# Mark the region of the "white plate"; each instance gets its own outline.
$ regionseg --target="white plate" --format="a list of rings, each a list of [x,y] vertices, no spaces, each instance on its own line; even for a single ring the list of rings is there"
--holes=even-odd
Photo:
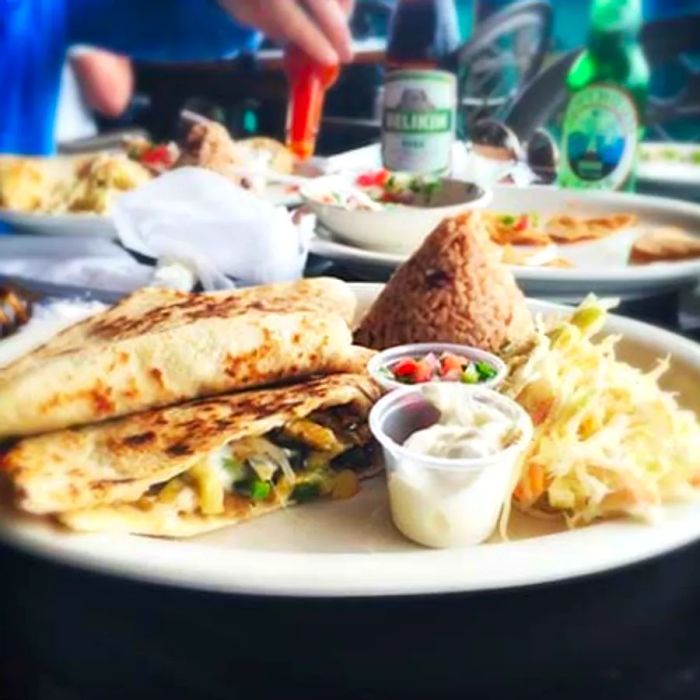
[[[48,214],[17,212],[0,208],[0,222],[7,224],[17,232],[57,236],[86,236],[113,239],[117,237],[116,230],[110,216],[86,213],[82,214]],[[301,203],[301,198],[297,188],[292,190],[289,186],[274,183],[268,186],[262,196],[276,206],[292,207]]]
[[[665,553],[700,538],[700,505],[679,505],[665,508],[665,520],[654,526],[623,520],[598,524],[575,531],[561,531],[553,523],[521,518],[514,523],[513,539],[460,550],[427,550],[406,541],[391,526],[383,481],[379,478],[365,484],[359,496],[345,502],[327,502],[302,506],[187,541],[173,541],[124,536],[66,534],[37,521],[0,511],[0,538],[30,552],[68,564],[138,579],[191,588],[237,593],[301,596],[372,596],[475,591],[508,588],[561,580],[613,569]],[[640,367],[651,368],[656,358],[669,354],[673,365],[665,386],[679,392],[683,402],[700,412],[700,346],[669,333],[638,322],[612,316],[607,330],[624,335],[623,355]],[[382,287],[378,285],[355,285],[363,309],[367,308]],[[559,308],[543,302],[531,302],[534,311],[552,312]]]
[[[690,156],[694,153],[700,153],[700,148],[697,144],[681,143],[646,142],[641,145],[642,158],[639,163],[637,173],[638,179],[643,182],[673,186],[695,186],[700,188],[700,162],[696,163],[690,162]],[[660,155],[668,151],[672,152],[677,155],[677,160],[670,160]]]
[[[7,223],[15,232],[57,236],[85,236],[112,239],[116,238],[116,231],[110,217],[96,214],[48,214],[17,212],[0,209],[0,222]]]
[[[700,205],[665,198],[609,192],[582,192],[539,186],[519,187],[498,185],[489,208],[498,211],[518,213],[535,211],[548,214],[565,212],[589,216],[619,212],[635,213],[641,220],[637,226],[597,241],[558,246],[558,254],[574,263],[576,267],[569,269],[538,267],[514,267],[513,271],[522,289],[530,296],[538,296],[576,299],[592,291],[599,295],[613,295],[628,299],[659,294],[694,284],[700,279],[700,259],[696,260],[638,266],[626,265],[633,240],[647,229],[658,226],[677,226],[700,236]],[[405,260],[406,256],[359,249],[333,239],[330,233],[320,229],[311,246],[311,252],[355,267],[393,269]]]

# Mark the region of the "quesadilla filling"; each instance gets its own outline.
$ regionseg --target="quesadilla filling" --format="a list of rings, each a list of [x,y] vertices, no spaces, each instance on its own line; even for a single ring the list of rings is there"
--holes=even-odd
[[[373,448],[368,426],[350,406],[342,406],[290,421],[281,428],[260,437],[249,437],[229,443],[212,453],[183,474],[151,488],[138,505],[148,509],[156,503],[173,503],[181,511],[198,511],[205,515],[218,515],[257,503],[306,502],[325,495],[334,498],[350,498],[359,491],[359,475],[373,465]]]

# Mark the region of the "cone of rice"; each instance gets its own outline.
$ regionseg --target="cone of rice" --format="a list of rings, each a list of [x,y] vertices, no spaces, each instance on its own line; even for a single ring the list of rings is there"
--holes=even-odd
[[[356,331],[356,340],[359,344],[378,350],[412,342],[450,342],[469,345],[496,353],[508,344],[518,344],[527,340],[533,331],[532,317],[526,306],[524,297],[509,269],[501,264],[498,248],[491,242],[477,212],[468,212],[445,220],[428,236],[420,248],[397,270]]]

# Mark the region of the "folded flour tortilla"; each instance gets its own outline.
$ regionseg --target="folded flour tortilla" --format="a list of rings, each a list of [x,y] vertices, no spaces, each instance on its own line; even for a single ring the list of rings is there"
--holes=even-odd
[[[0,465],[14,487],[18,507],[31,513],[51,514],[71,528],[86,531],[113,531],[180,537],[208,531],[319,496],[349,497],[357,491],[358,479],[375,471],[367,415],[380,389],[366,375],[338,374],[277,388],[223,395],[87,426],[20,440],[5,450]]]
[[[27,435],[94,422],[183,401],[322,373],[352,371],[367,357],[353,347],[349,325],[355,312],[355,297],[346,283],[333,279],[321,278],[220,293],[192,294],[163,289],[145,289],[132,294],[113,307],[67,329],[27,356],[0,370],[0,438]]]

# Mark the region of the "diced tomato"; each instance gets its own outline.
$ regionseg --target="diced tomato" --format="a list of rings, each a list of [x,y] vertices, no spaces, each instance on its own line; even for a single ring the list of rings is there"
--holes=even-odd
[[[417,361],[412,358],[405,358],[399,361],[390,369],[396,378],[408,378],[414,376],[418,364]]]
[[[390,172],[386,170],[379,170],[360,174],[356,179],[356,184],[361,187],[383,187],[387,182],[391,176]]]
[[[416,368],[414,372],[413,377],[415,383],[422,383],[427,382],[431,380],[433,375],[433,371],[429,363],[424,359],[422,359],[416,363]]]
[[[518,232],[526,230],[528,226],[529,222],[529,218],[527,214],[522,214],[513,226],[513,230]]]
[[[172,157],[170,151],[166,145],[157,145],[147,150],[141,157],[141,162],[145,164],[154,165],[162,164],[167,166],[172,164]]]
[[[465,358],[449,353],[444,353],[441,357],[441,369],[443,376],[453,371],[461,372],[463,366],[466,362]]]
[[[376,184],[379,186],[384,187],[387,183],[391,177],[391,173],[388,170],[384,169],[377,173],[377,180]]]

